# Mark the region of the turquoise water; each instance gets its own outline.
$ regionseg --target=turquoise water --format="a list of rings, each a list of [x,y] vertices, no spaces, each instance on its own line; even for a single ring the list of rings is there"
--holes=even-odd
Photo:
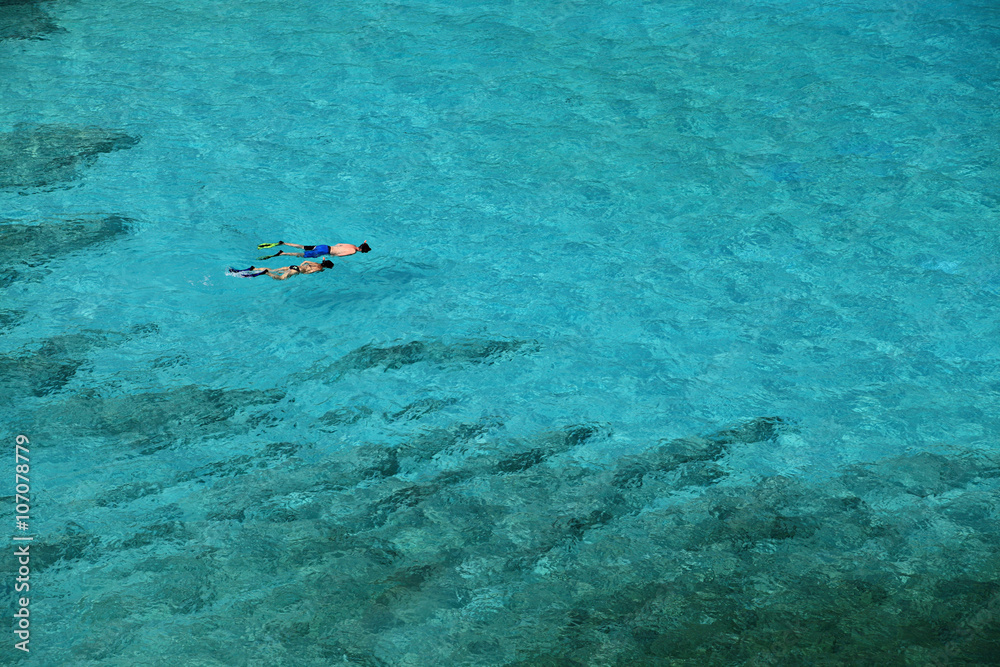
[[[1000,10],[986,2],[662,3],[86,2],[0,2],[0,405],[11,448],[18,432],[31,438],[32,542],[31,654],[24,655],[7,634],[0,662],[48,665],[569,665],[1000,664],[1000,431],[998,117]],[[337,260],[333,270],[283,281],[226,277],[226,267],[256,264],[258,242],[359,243],[367,238],[374,251]],[[14,557],[1,559],[12,614]]]

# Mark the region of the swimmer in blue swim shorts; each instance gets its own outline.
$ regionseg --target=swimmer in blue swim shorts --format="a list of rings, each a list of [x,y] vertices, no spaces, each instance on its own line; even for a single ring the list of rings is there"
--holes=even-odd
[[[332,246],[326,245],[305,246],[296,244],[279,241],[277,245],[282,245],[302,249],[303,253],[286,252],[280,251],[270,257],[280,256],[282,255],[309,258],[314,258],[326,255],[337,257],[343,257],[351,255],[357,252],[368,253],[371,249],[366,240],[359,246],[343,243],[337,244]]]

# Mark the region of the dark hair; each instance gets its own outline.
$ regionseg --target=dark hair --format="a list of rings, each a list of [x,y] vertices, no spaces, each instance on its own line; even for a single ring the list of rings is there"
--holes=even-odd
[[[366,253],[370,251],[371,249],[367,242],[363,242],[358,248],[362,253]]]
[[[334,265],[334,263],[328,259],[324,259],[320,265],[324,268],[332,268]]]

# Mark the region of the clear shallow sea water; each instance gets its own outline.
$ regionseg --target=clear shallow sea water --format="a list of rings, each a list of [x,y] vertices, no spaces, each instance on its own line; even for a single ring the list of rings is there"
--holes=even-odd
[[[65,2],[0,4],[0,303],[4,424],[32,438],[33,622],[29,657],[5,645],[0,660],[45,665],[262,665],[997,664],[1000,611],[997,318],[1000,283],[997,151],[1000,11],[988,3],[487,3]],[[337,260],[334,270],[285,282],[228,278],[226,267],[256,264],[258,242],[359,243],[366,238],[374,251]]]

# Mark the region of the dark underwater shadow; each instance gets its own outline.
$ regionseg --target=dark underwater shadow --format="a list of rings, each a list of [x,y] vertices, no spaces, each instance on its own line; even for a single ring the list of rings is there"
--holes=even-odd
[[[0,288],[8,286],[17,281],[36,281],[51,273],[51,264],[71,254],[90,251],[102,245],[121,239],[130,233],[135,220],[117,215],[79,217],[66,220],[51,219],[32,224],[10,221],[0,221]]]
[[[23,194],[31,194],[33,190],[49,190],[59,187],[66,187],[81,178],[81,171],[94,163],[101,154],[134,147],[140,141],[140,137],[113,130],[97,127],[80,127],[65,125],[42,125],[22,123],[15,126],[12,131],[0,134],[0,188],[18,189]]]
[[[0,0],[0,41],[7,40],[41,40],[54,33],[65,32],[45,9],[49,3],[44,0]]]

